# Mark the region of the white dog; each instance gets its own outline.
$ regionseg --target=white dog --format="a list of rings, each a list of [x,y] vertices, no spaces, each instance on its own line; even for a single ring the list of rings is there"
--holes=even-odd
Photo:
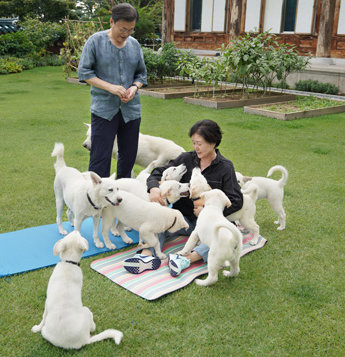
[[[161,182],[159,187],[161,192],[161,196],[165,201],[166,206],[170,205],[168,204],[173,204],[178,201],[181,197],[188,197],[189,195],[189,183],[180,183],[179,181],[173,180],[167,180],[169,181],[165,181]]]
[[[139,246],[144,239],[146,245],[142,244],[141,248],[153,247],[159,259],[165,259],[166,255],[161,252],[160,245],[156,234],[164,231],[175,232],[183,228],[189,228],[180,211],[166,207],[154,202],[148,202],[143,200],[129,192],[121,191],[121,196],[123,199],[119,206],[114,206],[103,209],[102,216],[102,234],[104,242],[109,249],[114,249],[109,239],[109,232],[115,217],[119,220],[118,225],[118,229],[123,240],[132,242],[125,232],[124,225],[130,226],[139,232]]]
[[[163,171],[161,179],[161,183],[162,182],[169,180],[173,180],[180,181],[183,176],[187,171],[187,167],[183,164],[178,165],[180,166],[175,166],[169,167]],[[136,178],[138,180],[144,184],[146,185],[147,179],[150,175],[151,171],[148,170],[148,168],[143,169]]]
[[[182,147],[176,144],[172,141],[167,139],[143,134],[139,132],[138,150],[136,159],[135,163],[145,168],[150,172],[156,167],[165,166],[170,160],[174,159],[178,156],[185,151]],[[88,127],[87,133],[87,137],[83,144],[83,146],[89,150],[91,149],[91,125],[84,123]],[[117,160],[117,156],[118,150],[116,137],[115,139],[113,149],[113,158]]]
[[[273,179],[262,177],[252,177],[244,176],[240,173],[236,172],[237,179],[244,193],[249,188],[251,184],[255,184],[258,188],[258,195],[257,200],[267,198],[272,209],[276,212],[278,216],[278,220],[273,223],[279,224],[278,230],[282,230],[285,229],[286,223],[286,216],[285,211],[283,207],[284,187],[286,185],[288,178],[288,172],[286,168],[280,165],[277,165],[270,168],[267,175],[269,178],[274,172],[279,171],[283,174],[279,181]]]
[[[259,231],[259,227],[255,220],[256,207],[255,203],[257,198],[257,187],[253,184],[247,192],[243,194],[243,205],[241,209],[233,213],[226,217],[231,222],[235,221],[239,221],[242,226],[248,230],[253,233],[253,237],[250,242],[251,246],[257,244],[260,235]],[[208,184],[206,179],[201,173],[200,168],[194,168],[192,172],[190,183],[190,199],[196,199],[200,197],[202,193],[211,190],[211,188]]]
[[[67,231],[63,228],[62,221],[62,215],[65,202],[68,208],[67,213],[69,220],[76,230],[80,231],[82,222],[88,217],[94,217],[93,235],[98,237],[98,232],[100,216],[102,209],[109,205],[117,206],[121,200],[118,194],[115,184],[114,176],[102,179],[94,172],[89,172],[90,180],[85,179],[85,174],[83,174],[75,168],[67,167],[63,158],[64,152],[64,145],[61,143],[56,143],[51,156],[57,156],[56,162],[54,165],[56,174],[54,182],[54,188],[56,201],[57,219],[56,219],[60,234],[66,235]]]
[[[198,217],[195,229],[190,236],[183,249],[180,253],[182,255],[188,254],[197,244],[199,240],[210,248],[208,255],[208,275],[205,280],[195,279],[196,284],[203,286],[208,286],[218,281],[218,272],[229,260],[230,264],[230,272],[223,270],[223,275],[229,277],[233,277],[238,275],[240,271],[239,262],[242,249],[242,235],[236,226],[224,217],[223,212],[225,206],[230,207],[231,203],[227,196],[219,189],[215,189],[202,193],[201,196],[204,200],[205,205]]]
[[[67,349],[78,349],[85,345],[108,338],[113,338],[116,344],[120,343],[123,336],[122,332],[114,329],[109,329],[91,337],[90,333],[96,330],[92,312],[87,307],[83,306],[81,295],[82,291],[83,275],[80,266],[80,261],[83,251],[88,250],[88,243],[86,239],[82,237],[78,231],[73,231],[55,244],[53,251],[55,255],[60,254],[61,261],[55,267],[49,281],[47,291],[47,296],[42,320],[39,325],[32,326],[31,332],[40,332],[44,338],[55,346]]]

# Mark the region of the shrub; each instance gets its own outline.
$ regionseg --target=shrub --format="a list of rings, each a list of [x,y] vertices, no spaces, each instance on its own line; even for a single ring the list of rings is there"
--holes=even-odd
[[[147,48],[142,48],[146,67],[148,80],[154,81],[161,80],[165,77],[175,77],[178,73],[178,63],[179,53],[173,43],[167,43],[157,52],[151,49]]]
[[[23,67],[17,62],[17,59],[13,58],[0,58],[0,74],[18,73],[23,71]]]
[[[237,83],[243,84],[243,93],[248,93],[248,86],[251,82],[256,89],[263,86],[264,92],[272,85],[274,79],[276,78],[280,81],[285,82],[289,73],[302,70],[309,63],[309,57],[300,57],[293,46],[278,44],[276,36],[267,31],[262,33],[256,34],[250,32],[232,41],[226,48],[222,47],[222,56],[224,57],[225,67],[228,72],[228,77],[236,78]]]
[[[320,82],[317,80],[301,80],[297,82],[296,81],[295,86],[296,90],[311,92],[330,94],[337,94],[339,93],[339,89],[336,85],[329,83],[324,83]]]
[[[3,56],[7,55],[10,56],[14,56],[18,57],[25,56],[30,53],[34,53],[35,47],[27,33],[23,31],[17,31],[19,32],[5,34],[0,36],[0,55]]]

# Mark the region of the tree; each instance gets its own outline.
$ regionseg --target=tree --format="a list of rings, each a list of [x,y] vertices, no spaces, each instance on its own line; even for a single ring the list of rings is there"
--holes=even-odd
[[[38,18],[42,21],[49,21],[56,22],[68,16],[74,18],[72,10],[74,10],[76,1],[74,0],[6,0],[4,1],[0,1],[0,12],[3,17],[15,17],[19,16],[20,20],[30,17],[31,18]]]

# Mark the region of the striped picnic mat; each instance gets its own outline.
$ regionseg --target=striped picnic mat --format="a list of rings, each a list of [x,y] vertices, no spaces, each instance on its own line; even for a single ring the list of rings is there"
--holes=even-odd
[[[184,270],[179,276],[174,278],[170,276],[167,260],[163,261],[159,269],[152,271],[146,271],[137,275],[128,273],[123,267],[123,261],[135,254],[137,247],[126,251],[117,253],[108,257],[96,260],[91,263],[91,268],[98,272],[129,291],[147,300],[153,300],[179,289],[187,285],[199,276],[207,273],[207,264],[201,261],[194,263],[188,268]],[[182,249],[188,237],[184,236],[180,236],[167,241],[162,250],[167,255],[178,251]],[[253,235],[248,234],[244,234],[243,243],[242,256],[250,252],[263,247],[266,243],[266,239],[260,236],[258,243],[254,247],[249,242]]]

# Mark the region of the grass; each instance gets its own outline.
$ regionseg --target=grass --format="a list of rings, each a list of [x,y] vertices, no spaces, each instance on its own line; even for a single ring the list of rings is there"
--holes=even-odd
[[[193,284],[153,302],[146,301],[119,287],[90,269],[89,265],[95,259],[110,255],[106,252],[97,257],[83,259],[81,265],[84,274],[83,303],[93,311],[98,332],[108,328],[116,328],[124,332],[123,342],[118,346],[109,340],[84,347],[79,351],[65,351],[52,346],[39,335],[31,333],[30,328],[39,322],[43,312],[47,283],[53,268],[47,268],[0,279],[0,319],[1,323],[0,356],[164,356],[344,356],[345,335],[344,264],[345,259],[344,228],[344,141],[345,119],[343,113],[287,122],[243,113],[242,109],[213,110],[183,103],[183,99],[165,100],[142,96],[142,132],[171,139],[188,150],[192,149],[187,129],[196,121],[205,118],[216,120],[222,128],[224,136],[220,149],[223,155],[231,159],[237,170],[246,175],[266,176],[268,169],[275,164],[284,165],[290,173],[285,192],[284,204],[287,214],[287,228],[279,233],[273,223],[276,217],[266,201],[258,201],[256,218],[263,236],[269,239],[266,247],[241,259],[241,273],[237,278],[229,280],[219,274],[219,282],[212,287],[202,288]],[[81,146],[86,132],[82,122],[89,122],[89,87],[66,84],[61,68],[43,67],[17,74],[0,77],[0,163],[1,183],[0,206],[0,232],[6,232],[55,222],[54,179],[53,160],[50,156],[55,140],[65,143],[65,157],[67,164],[81,170],[87,170],[89,153]]]
[[[323,98],[319,98],[312,96],[305,97],[297,97],[297,99],[293,101],[285,102],[287,103],[281,103],[261,106],[266,110],[283,113],[288,113],[312,110],[344,105],[344,101],[339,101]]]

